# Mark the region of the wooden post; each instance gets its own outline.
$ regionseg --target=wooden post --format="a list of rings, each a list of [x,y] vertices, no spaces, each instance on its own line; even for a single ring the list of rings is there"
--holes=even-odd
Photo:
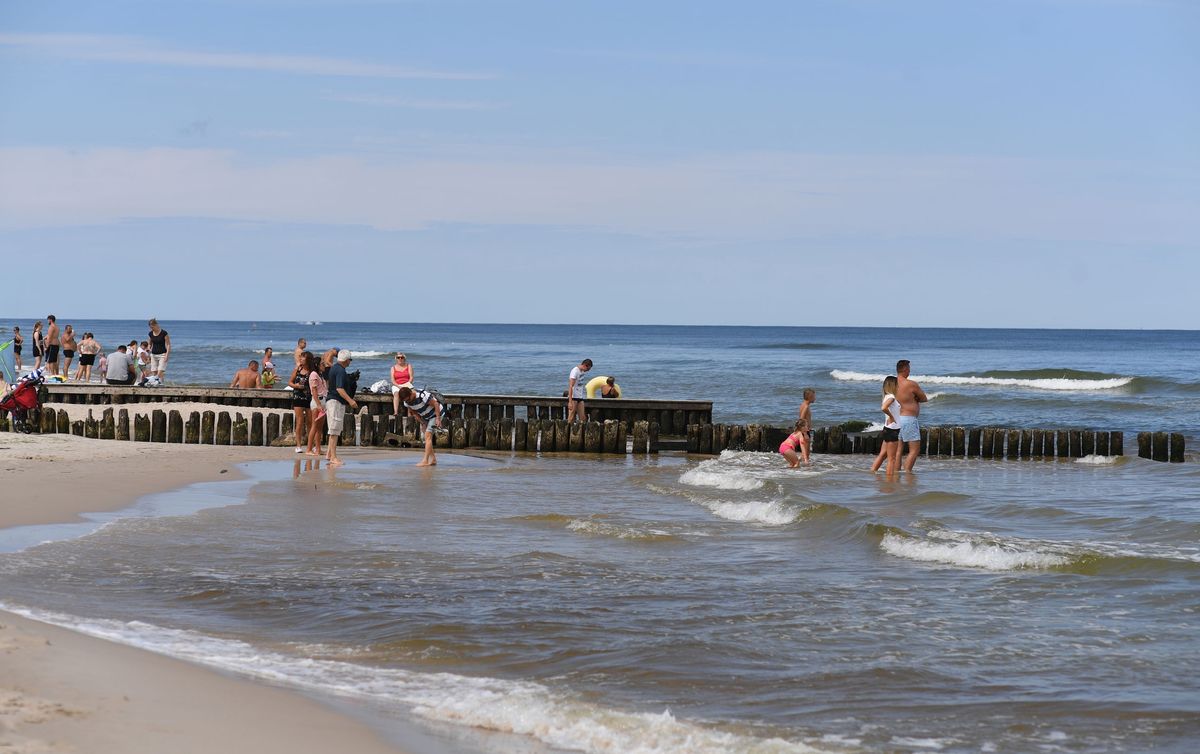
[[[674,411],[670,410],[663,410],[659,412],[658,422],[660,426],[660,432],[665,436],[669,436],[675,434],[674,423]]]
[[[77,420],[72,422],[71,429],[71,434],[76,436],[85,437],[85,422],[82,420]]]
[[[762,426],[756,424],[746,425],[745,432],[744,448],[749,451],[758,451],[761,444],[763,430]],[[697,443],[699,443],[699,430],[697,430]],[[697,444],[697,452],[699,452],[699,444]]]
[[[962,457],[966,455],[966,449],[967,437],[965,428],[961,427],[954,427],[952,430],[952,456]]]
[[[1166,462],[1169,460],[1169,439],[1167,433],[1163,432],[1155,432],[1152,439],[1153,455],[1153,460],[1157,461]]]
[[[1093,431],[1083,431],[1082,436],[1081,455],[1085,457],[1090,456],[1095,454],[1096,438],[1096,433]]]
[[[1082,457],[1082,431],[1078,430],[1072,430],[1069,432],[1070,444],[1070,457],[1075,458]]]
[[[355,414],[347,407],[345,413],[344,423],[339,442],[340,447],[348,447],[354,445],[357,427]]]
[[[134,431],[134,440],[140,442],[149,442],[151,439],[151,418],[142,414],[136,414],[133,419]]]
[[[694,454],[699,452],[700,444],[700,426],[696,424],[688,424],[686,430],[687,452]]]
[[[376,418],[368,413],[361,416],[359,436],[359,445],[362,447],[369,447],[375,444],[374,441],[376,432],[375,430]]]
[[[241,413],[237,413],[231,428],[231,445],[244,446],[248,444],[248,440],[249,430],[248,423]]]
[[[1031,431],[1032,441],[1030,456],[1036,458],[1040,458],[1046,456],[1045,447],[1045,432],[1040,429],[1035,429]]]
[[[182,417],[178,410],[169,410],[167,417],[167,434],[166,441],[169,443],[183,443],[183,432],[184,430]]]
[[[557,452],[567,452],[570,446],[569,441],[569,426],[565,420],[561,418],[557,418],[553,420],[554,424],[554,432],[555,440],[553,449]]]
[[[215,411],[207,410],[202,413],[199,440],[200,444],[215,444],[215,428],[217,419]]]
[[[200,440],[200,425],[201,421],[199,412],[193,411],[189,415],[184,427],[184,442],[187,444],[198,444]]]
[[[1057,456],[1060,458],[1070,457],[1070,432],[1065,430],[1058,430],[1056,433],[1056,440]]]
[[[982,436],[983,432],[982,428],[975,427],[970,429],[967,435],[968,441],[967,456],[973,458],[979,458],[982,454]]]
[[[827,444],[829,453],[838,454],[842,452],[843,429],[839,426],[835,425],[828,428],[828,437]],[[907,442],[903,445],[907,448]]]
[[[115,426],[114,411],[110,406],[105,408],[102,414],[99,426],[99,439],[110,440],[115,439]]]
[[[1110,454],[1109,445],[1109,432],[1095,432],[1095,454],[1102,456],[1107,456]]]
[[[1007,433],[1007,458],[1012,459],[1019,459],[1021,456],[1021,430],[1010,429]]]
[[[1182,463],[1185,459],[1185,439],[1183,434],[1179,433],[1170,433],[1170,442],[1169,461],[1173,463]]]
[[[527,424],[527,420],[523,418],[518,418],[513,420],[513,447],[514,451],[525,451],[527,447],[528,431]]]
[[[603,430],[602,425],[594,421],[589,421],[583,428],[583,451],[590,453],[598,453],[602,451],[602,442]]]
[[[99,422],[94,416],[90,408],[88,414],[85,420],[85,437],[92,439],[99,439]],[[56,418],[52,417],[52,423],[56,426]],[[53,410],[47,409],[47,414],[53,414]]]
[[[118,413],[118,417],[115,434],[117,440],[129,441],[131,436],[130,429],[130,423],[129,414],[127,409],[121,408]]]
[[[1110,433],[1110,453],[1114,456],[1123,456],[1123,432],[1119,431],[1114,431]]]
[[[232,422],[231,418],[228,412],[222,411],[217,417],[216,421],[215,440],[215,444],[219,446],[226,446],[230,445]]]
[[[568,445],[567,450],[574,452],[579,452],[583,450],[583,426],[581,422],[575,421],[568,424]]]
[[[648,429],[648,452],[651,454],[658,454],[660,451],[659,437],[660,429],[658,422],[650,421]]]
[[[982,428],[981,456],[986,459],[993,458],[994,454],[995,435],[996,431],[993,427]]]
[[[489,419],[484,422],[485,448],[488,450],[498,450],[500,447],[500,421],[497,419]]]
[[[55,411],[48,406],[38,412],[38,421],[37,423],[39,432],[43,434],[52,434],[57,432],[57,417]]]
[[[1021,431],[1020,446],[1020,454],[1022,459],[1030,459],[1032,456],[1032,445],[1033,431],[1027,429]]]
[[[276,440],[280,435],[280,415],[276,413],[271,413],[266,416],[264,438],[266,446],[272,446]]]
[[[304,430],[302,429],[304,428],[295,426],[295,417],[292,411],[281,416],[281,429],[280,427],[281,436],[291,435],[295,432]],[[204,433],[202,429],[202,436]]]
[[[713,454],[713,425],[709,424],[703,424],[699,426],[699,448],[698,452],[701,454]]]
[[[636,421],[633,425],[633,450],[634,454],[644,454],[647,452],[648,432],[648,422],[644,421]],[[710,449],[711,447],[711,426],[707,425],[710,432],[709,437]],[[701,452],[704,452],[702,448]]]
[[[58,434],[70,434],[70,420],[69,415],[65,409],[59,409],[56,413],[56,430]]]
[[[541,430],[541,420],[534,418],[529,418],[526,423],[526,430],[527,432],[525,444],[525,450],[529,452],[537,452],[539,449],[539,437]]]
[[[624,421],[618,421],[618,425],[617,452],[625,455],[628,451],[628,440],[627,442],[628,424]]]
[[[467,447],[474,448],[482,448],[485,444],[485,437],[483,421],[476,417],[471,417],[466,420]]]
[[[743,425],[729,425],[727,433],[727,437],[728,441],[727,448],[735,450],[742,450],[745,446],[745,429]]]
[[[606,453],[614,453],[618,452],[617,445],[617,424],[619,423],[614,420],[606,420],[603,424],[601,433],[602,437],[601,439],[602,451]]]

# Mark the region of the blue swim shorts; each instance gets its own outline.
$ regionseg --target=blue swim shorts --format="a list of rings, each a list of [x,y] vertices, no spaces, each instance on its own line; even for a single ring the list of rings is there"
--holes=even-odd
[[[920,427],[918,417],[912,416],[899,416],[899,440],[902,442],[912,442],[920,440]]]

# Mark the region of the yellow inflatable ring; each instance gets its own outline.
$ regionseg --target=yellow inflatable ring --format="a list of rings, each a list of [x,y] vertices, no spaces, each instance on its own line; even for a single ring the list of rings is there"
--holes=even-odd
[[[586,386],[586,395],[588,399],[593,399],[601,397],[600,392],[601,387],[606,383],[609,378],[602,375],[594,378],[589,381]],[[619,384],[614,383],[614,387],[618,398],[622,398],[622,392]]]

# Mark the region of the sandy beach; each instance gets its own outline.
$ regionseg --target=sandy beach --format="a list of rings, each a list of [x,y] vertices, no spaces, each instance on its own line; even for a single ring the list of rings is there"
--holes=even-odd
[[[135,753],[142,752],[399,752],[364,725],[302,695],[219,673],[196,665],[98,639],[0,611],[0,751],[24,754],[46,752]],[[146,494],[237,475],[236,464],[253,460],[294,458],[291,448],[222,448],[89,440],[71,436],[23,435],[0,433],[0,528],[79,521],[82,513],[119,510]]]

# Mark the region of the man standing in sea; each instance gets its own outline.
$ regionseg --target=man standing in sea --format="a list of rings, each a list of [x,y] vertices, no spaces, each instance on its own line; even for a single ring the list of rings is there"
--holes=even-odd
[[[919,422],[920,404],[928,401],[927,396],[917,382],[909,379],[910,369],[910,361],[902,359],[896,363],[897,385],[895,396],[900,405],[899,430],[899,440],[907,446],[907,454],[903,465],[905,472],[912,472],[921,447]]]

